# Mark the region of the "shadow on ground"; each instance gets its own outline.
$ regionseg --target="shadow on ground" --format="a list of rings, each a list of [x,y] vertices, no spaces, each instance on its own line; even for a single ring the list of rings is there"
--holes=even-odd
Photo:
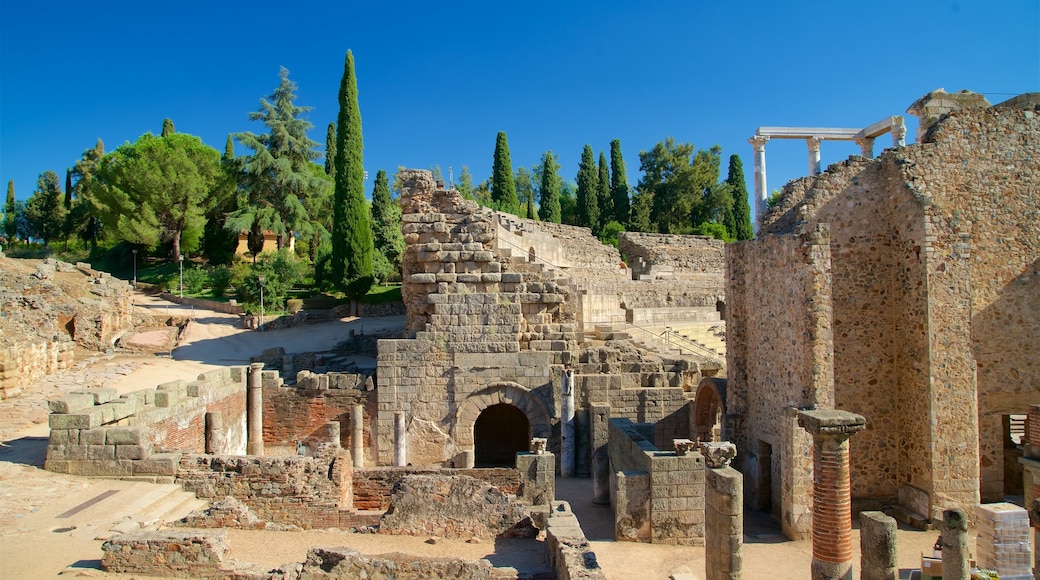
[[[0,461],[22,464],[40,468],[44,467],[49,437],[23,437],[18,439],[0,443]]]

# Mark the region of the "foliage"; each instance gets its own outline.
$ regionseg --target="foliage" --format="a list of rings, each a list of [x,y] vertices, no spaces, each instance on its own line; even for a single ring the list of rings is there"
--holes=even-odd
[[[599,156],[598,169],[597,192],[597,202],[599,210],[599,221],[595,230],[600,232],[607,222],[613,220],[614,216],[613,198],[611,197],[610,186],[610,174],[605,154],[601,151]]]
[[[175,129],[174,124],[170,118],[164,118],[161,131],[161,137],[166,137],[176,133]]]
[[[48,170],[39,175],[36,189],[25,205],[24,213],[28,222],[32,237],[43,241],[45,245],[57,239],[61,238],[65,223],[66,209],[63,202],[63,194],[60,187],[58,175],[54,171]]]
[[[497,133],[491,182],[491,199],[499,204],[500,208],[519,208],[516,185],[514,179],[506,133],[501,131]]]
[[[778,190],[773,190],[769,196],[766,200],[766,204],[769,209],[773,208],[779,205],[783,198],[783,194],[781,190],[777,189]]]
[[[385,285],[391,283],[399,283],[402,278],[400,264],[391,262],[382,252],[377,250],[374,255],[373,263],[374,277],[374,283]]]
[[[133,144],[125,144],[103,158],[97,176],[103,186],[95,188],[92,196],[102,222],[121,240],[154,248],[161,242],[173,242],[171,255],[175,257],[198,247],[213,190],[221,185],[222,176],[219,153],[195,136],[179,133],[160,138],[146,132]]]
[[[561,206],[560,199],[561,179],[559,174],[560,166],[557,156],[550,151],[543,153],[540,169],[539,204],[539,217],[542,221],[554,223],[561,223]]]
[[[598,172],[592,148],[587,143],[583,150],[576,180],[577,184],[576,196],[578,225],[591,228],[594,234],[599,232],[598,181]]]
[[[534,189],[530,172],[525,166],[520,166],[516,171],[514,180],[518,202],[524,216],[534,220],[533,210],[534,208]]]
[[[400,269],[400,261],[405,247],[401,226],[401,207],[391,199],[386,170],[379,169],[376,175],[372,196],[371,214],[374,243],[377,254],[372,257],[378,261],[379,255],[383,256],[388,262],[392,270]],[[380,276],[377,271],[377,279],[386,280],[387,276]]]
[[[624,226],[615,220],[612,220],[605,224],[597,238],[602,242],[602,243],[616,247],[618,247],[618,233],[625,231]]]
[[[693,145],[686,143],[676,143],[669,137],[663,142],[659,142],[649,151],[640,152],[640,167],[644,174],[638,186],[640,196],[647,196],[638,201],[649,205],[649,226],[660,233],[685,234],[691,233],[701,223],[712,221],[721,222],[725,219],[725,213],[732,205],[732,198],[728,184],[718,184],[721,149],[717,145],[707,150],[695,150]],[[630,224],[634,226],[639,225],[634,218]]]
[[[327,175],[333,175],[334,167],[336,152],[336,127],[335,122],[330,122],[327,128],[324,168]]]
[[[613,205],[613,219],[622,224],[628,223],[630,218],[630,202],[626,172],[620,145],[620,140],[615,139],[610,142],[610,188]]]
[[[473,199],[472,195],[474,188],[472,176],[467,165],[463,165],[459,176],[459,180],[456,185],[456,189],[465,199]]]
[[[279,240],[279,247],[287,246],[289,237],[297,231],[308,236],[314,229],[314,217],[308,211],[310,198],[329,196],[329,182],[318,176],[312,169],[313,161],[322,155],[314,149],[318,144],[306,135],[313,125],[302,116],[312,108],[295,105],[296,84],[288,79],[289,72],[283,66],[280,70],[280,84],[267,99],[261,99],[261,109],[248,115],[250,120],[262,122],[268,132],[259,135],[248,131],[235,134],[237,140],[251,150],[251,154],[237,158],[238,184],[245,198],[228,217],[225,227],[235,232],[272,230]]]
[[[73,233],[78,233],[80,238],[91,243],[91,247],[96,247],[99,240],[102,236],[102,232],[99,207],[95,201],[95,189],[101,185],[97,178],[97,173],[104,155],[104,144],[99,138],[94,147],[84,151],[80,159],[76,161],[72,169],[72,177],[74,181],[73,191],[75,201],[67,221],[67,230]]]
[[[10,244],[16,239],[17,230],[16,225],[16,205],[14,185],[13,180],[8,181],[6,199],[4,209],[3,230]]]
[[[264,280],[262,284],[264,301],[270,310],[277,310],[282,308],[290,290],[304,275],[304,265],[285,249],[262,255],[246,270],[240,269],[236,271],[235,287],[239,298],[242,302],[259,303],[261,284],[258,277],[263,276]]]
[[[223,297],[226,291],[231,287],[233,278],[233,273],[231,269],[226,266],[221,265],[210,269],[207,274],[208,278],[208,282],[212,295],[217,298]]]
[[[373,287],[369,293],[360,299],[361,302],[368,304],[379,304],[389,302],[396,302],[402,300],[401,286],[385,286]]]
[[[750,240],[754,237],[750,206],[748,200],[748,192],[746,187],[741,159],[738,154],[732,154],[729,159],[727,179],[733,199],[734,230],[730,232],[736,240]]]
[[[183,281],[185,293],[198,294],[203,290],[209,279],[209,274],[203,269],[194,265],[194,267],[185,268],[183,274]]]
[[[560,201],[560,207],[561,223],[572,225],[578,225],[578,211],[576,195],[575,193],[577,188],[576,184],[572,180],[561,184],[559,199]]]
[[[339,94],[335,167],[335,195],[333,209],[332,255],[330,265],[330,282],[353,299],[365,295],[374,281],[374,246],[369,211],[364,194],[363,141],[356,79],[352,52],[347,50]]]
[[[224,152],[222,156],[222,162],[226,162],[232,160],[236,157],[234,151],[234,142],[233,137],[230,133],[226,139]]]
[[[716,222],[703,222],[694,229],[693,233],[697,235],[708,236],[727,242],[732,242],[734,240],[724,225]]]

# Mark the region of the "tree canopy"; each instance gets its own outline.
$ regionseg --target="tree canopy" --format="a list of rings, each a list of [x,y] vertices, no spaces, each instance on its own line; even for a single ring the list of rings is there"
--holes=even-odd
[[[506,133],[499,131],[496,137],[491,185],[491,199],[498,205],[498,209],[515,212],[519,208],[519,204]]]
[[[401,226],[401,208],[391,197],[387,174],[385,170],[379,169],[376,174],[372,196],[371,214],[375,249],[386,258],[389,266],[395,270],[399,271],[401,258],[405,247]],[[385,281],[390,273],[384,272],[381,278]]]
[[[561,202],[560,198],[561,180],[559,173],[560,167],[557,156],[551,151],[546,151],[542,156],[540,169],[539,204],[539,218],[543,221],[555,223],[561,223]]]
[[[577,176],[577,189],[576,196],[578,225],[592,228],[594,234],[599,231],[598,182],[598,171],[592,148],[587,143],[583,150]]]
[[[727,209],[733,205],[727,184],[718,184],[721,149],[717,145],[707,150],[698,150],[690,143],[677,143],[670,137],[663,142],[659,142],[649,151],[640,152],[640,168],[644,174],[638,185],[639,197],[636,201],[639,207],[633,207],[632,228],[646,226],[661,233],[690,234],[701,224],[707,222],[723,223]],[[648,223],[638,223],[645,219]]]
[[[65,222],[66,210],[63,201],[64,196],[60,186],[58,175],[54,171],[48,170],[39,175],[36,189],[25,205],[24,212],[31,229],[31,236],[40,239],[45,244],[61,238]]]
[[[614,220],[621,224],[629,224],[630,212],[630,200],[625,166],[621,151],[620,140],[615,139],[610,142],[610,164],[611,168],[610,179],[610,187],[614,213]]]
[[[751,212],[741,159],[737,154],[730,155],[727,179],[733,199],[733,211],[735,230],[729,233],[737,240],[752,240],[754,236],[752,225]]]

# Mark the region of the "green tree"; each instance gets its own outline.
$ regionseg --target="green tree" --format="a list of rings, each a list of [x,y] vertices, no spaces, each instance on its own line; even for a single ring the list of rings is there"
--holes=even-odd
[[[599,156],[598,167],[597,192],[597,203],[599,211],[599,221],[595,229],[598,234],[609,221],[613,220],[614,214],[613,201],[610,190],[610,176],[608,164],[605,154],[601,151]]]
[[[258,134],[248,131],[235,134],[237,140],[251,150],[251,154],[236,158],[239,170],[238,183],[244,194],[244,200],[228,218],[225,226],[233,231],[271,230],[278,238],[279,248],[291,245],[296,233],[308,235],[313,231],[313,217],[307,212],[308,198],[315,196],[328,196],[329,182],[312,172],[311,164],[322,155],[314,149],[318,144],[306,135],[313,125],[303,117],[311,108],[295,105],[296,84],[289,80],[289,71],[282,66],[280,70],[280,84],[267,99],[261,99],[261,109],[249,114],[250,121],[262,121],[268,133]]]
[[[515,179],[515,183],[517,198],[526,216],[530,219],[534,219],[534,194],[532,181],[530,172],[525,166],[521,166],[516,170]]]
[[[540,194],[539,203],[539,216],[542,221],[554,223],[561,223],[561,206],[560,199],[561,179],[559,173],[560,167],[557,156],[550,151],[546,151],[542,157],[540,173],[541,178],[539,189]]]
[[[734,219],[734,230],[730,232],[736,240],[748,240],[753,239],[754,235],[753,231],[750,206],[748,200],[748,193],[745,181],[741,158],[736,154],[732,154],[729,159],[727,180],[733,200],[732,212]]]
[[[379,169],[376,175],[372,196],[371,215],[375,249],[384,256],[393,268],[399,269],[401,257],[405,247],[401,226],[401,207],[392,200],[386,171]]]
[[[71,210],[73,198],[72,175],[72,171],[71,167],[67,167],[66,172],[65,188],[63,204],[66,210]]]
[[[579,213],[576,195],[577,185],[572,181],[562,182],[559,195],[560,207],[561,223],[571,225],[579,225]]]
[[[228,135],[220,162],[222,178],[220,185],[214,189],[206,216],[206,222],[203,233],[203,252],[211,265],[230,264],[233,260],[237,249],[239,232],[226,228],[227,218],[238,208],[238,198],[236,194],[238,165],[235,155],[233,137]]]
[[[653,205],[653,191],[649,190],[642,191],[637,189],[633,196],[630,211],[630,217],[628,223],[628,231],[641,232],[655,232],[656,230],[651,220],[651,216]]]
[[[97,173],[104,155],[104,144],[99,138],[94,147],[84,150],[80,159],[76,161],[72,169],[72,176],[74,180],[73,190],[75,202],[69,216],[70,230],[77,232],[84,241],[89,241],[92,247],[96,247],[101,231],[100,212],[94,199],[94,194],[99,184],[97,177]]]
[[[223,178],[219,152],[204,144],[197,136],[179,133],[160,138],[146,132],[133,144],[127,143],[104,157],[98,170],[97,179],[104,186],[91,189],[102,221],[120,240],[152,247],[167,242],[171,244],[173,258],[196,249],[200,240],[214,189],[220,186]]]
[[[505,132],[501,131],[497,133],[491,182],[491,199],[498,204],[498,208],[507,211],[515,211],[519,206],[507,139]]]
[[[16,210],[15,193],[13,180],[9,180],[7,187],[7,194],[4,209],[3,229],[9,242],[12,243],[16,240],[17,231],[16,222]]]
[[[25,205],[25,214],[30,226],[32,237],[42,240],[45,245],[61,237],[65,221],[66,210],[63,203],[63,196],[57,175],[54,171],[48,170],[39,175],[36,189]]]
[[[598,182],[598,172],[592,148],[587,143],[583,150],[576,180],[577,184],[576,196],[578,225],[591,228],[594,234],[599,231]]]
[[[459,176],[459,180],[456,185],[456,189],[465,199],[473,199],[473,193],[474,187],[471,173],[470,172],[468,166],[463,165]]]
[[[373,257],[374,249],[369,211],[364,194],[363,144],[361,119],[352,51],[347,50],[339,94],[335,167],[335,193],[333,211],[332,257],[330,266],[332,282],[354,300],[366,294],[374,281]]]
[[[174,124],[171,119],[165,118],[163,121],[161,133],[161,137],[166,137],[171,135],[175,133],[175,129]]]
[[[336,145],[336,126],[335,122],[329,122],[327,129],[325,155],[325,163],[324,165],[326,174],[332,175],[335,167]]]
[[[659,142],[649,151],[640,152],[640,167],[644,174],[639,184],[640,195],[648,195],[642,202],[651,201],[649,221],[654,229],[662,233],[689,234],[701,223],[712,221],[723,223],[725,209],[733,204],[727,185],[718,183],[721,149],[717,146],[710,149],[697,151],[692,144],[676,143],[669,137],[663,142]]]
[[[230,161],[235,159],[234,146],[233,136],[229,134],[226,140],[224,152],[222,156],[222,161]]]
[[[615,139],[610,142],[610,164],[611,168],[610,187],[614,213],[614,220],[621,224],[629,223],[630,213],[630,202],[625,165],[622,156],[620,140]]]

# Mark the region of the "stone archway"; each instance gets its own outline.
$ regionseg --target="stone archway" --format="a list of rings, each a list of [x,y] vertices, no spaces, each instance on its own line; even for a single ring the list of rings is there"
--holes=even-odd
[[[511,382],[502,382],[493,384],[469,395],[459,406],[455,417],[453,438],[461,449],[475,450],[475,427],[478,419],[490,407],[500,405],[510,407],[523,414],[527,420],[529,427],[527,434],[528,439],[532,437],[548,438],[551,432],[550,414],[544,404],[527,387]],[[511,411],[501,411],[506,414]]]
[[[694,401],[693,414],[693,436],[702,441],[718,440],[721,429],[721,420],[725,413],[725,394],[726,380],[717,378],[709,377],[701,380],[698,385]]]
[[[475,467],[516,467],[516,453],[528,451],[531,436],[530,423],[525,414],[512,404],[499,403],[488,407],[479,415],[473,426]]]

